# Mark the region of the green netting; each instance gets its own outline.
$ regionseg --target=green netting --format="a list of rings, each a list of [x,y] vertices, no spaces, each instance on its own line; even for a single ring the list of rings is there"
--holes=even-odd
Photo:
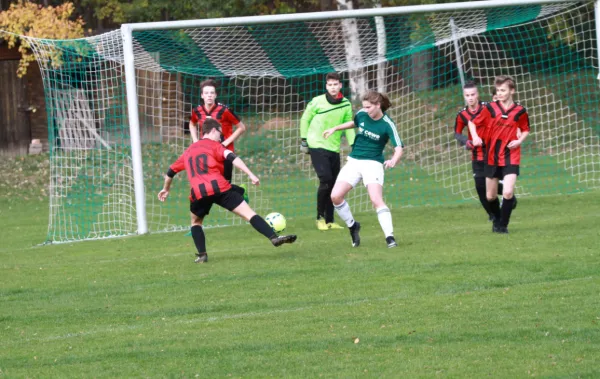
[[[507,6],[502,8],[306,22],[292,22],[133,32],[148,227],[151,232],[187,229],[189,222],[186,178],[177,176],[170,199],[164,205],[155,198],[161,187],[165,170],[192,141],[186,128],[192,108],[201,102],[199,82],[210,77],[218,81],[218,101],[226,104],[241,118],[248,130],[236,143],[236,151],[261,179],[261,187],[252,187],[243,173],[235,172],[233,182],[250,186],[251,205],[261,214],[279,211],[291,220],[315,217],[317,179],[308,157],[299,152],[299,120],[308,100],[324,92],[324,74],[334,70],[342,73],[345,95],[353,98],[354,83],[364,83],[364,88],[387,91],[394,105],[389,111],[407,148],[400,167],[386,173],[385,197],[391,207],[444,205],[475,201],[469,153],[459,147],[453,137],[454,118],[463,104],[460,74],[479,83],[482,100],[488,100],[495,75],[512,75],[517,81],[517,99],[527,107],[533,132],[524,147],[517,197],[588,191],[600,187],[599,99],[597,49],[592,1],[583,1],[533,6]],[[136,233],[136,217],[121,34],[114,32],[82,40],[70,41],[32,40],[44,77],[51,143],[51,216],[48,240],[61,241],[105,237]],[[210,226],[239,225],[240,219],[215,208],[205,222]],[[356,189],[348,199],[355,213],[372,209],[364,188]],[[384,26],[383,35],[376,25]],[[342,156],[350,151],[344,146]]]

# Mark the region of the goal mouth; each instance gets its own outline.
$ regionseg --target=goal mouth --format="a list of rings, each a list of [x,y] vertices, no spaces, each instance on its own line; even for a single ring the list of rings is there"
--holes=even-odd
[[[288,227],[301,218],[314,219],[318,181],[309,157],[300,152],[300,119],[310,99],[325,92],[325,74],[336,71],[342,75],[342,92],[359,110],[361,96],[368,88],[388,93],[393,105],[388,112],[406,146],[401,166],[385,173],[385,200],[390,208],[471,203],[476,196],[471,171],[471,157],[454,138],[453,127],[457,111],[463,107],[462,85],[466,79],[478,83],[481,101],[490,100],[493,80],[496,75],[512,75],[517,83],[516,99],[527,108],[533,132],[523,148],[523,165],[516,196],[582,192],[600,187],[600,151],[597,102],[598,51],[593,1],[517,1],[505,4],[493,1],[324,13],[127,25],[122,30],[78,40],[29,40],[42,70],[48,114],[51,170],[49,241],[68,241],[153,232],[185,230],[189,227],[188,186],[183,174],[176,177],[169,200],[162,204],[156,196],[168,167],[191,142],[188,126],[192,109],[202,103],[199,84],[208,77],[217,80],[217,101],[228,106],[244,124],[247,130],[235,143],[235,151],[261,179],[261,187],[253,187],[243,173],[235,171],[232,182],[248,186],[252,207],[261,215],[276,210],[288,218]],[[236,217],[215,207],[206,221],[208,227],[242,224]],[[366,190],[359,186],[347,198],[356,213],[372,210]],[[343,140],[340,152],[343,162],[351,148]]]

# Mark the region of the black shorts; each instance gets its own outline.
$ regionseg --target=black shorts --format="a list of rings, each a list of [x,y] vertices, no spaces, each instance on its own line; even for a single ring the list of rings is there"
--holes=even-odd
[[[485,176],[488,178],[492,178],[503,179],[507,175],[512,174],[516,174],[518,177],[520,173],[519,165],[500,166],[485,165]]]
[[[474,178],[485,178],[485,162],[483,161],[472,161],[472,165],[473,175]]]
[[[202,218],[207,215],[208,215],[213,204],[216,204],[230,211],[236,208],[244,201],[243,196],[238,192],[230,189],[222,193],[205,197],[195,201],[190,202],[190,212],[198,217]]]

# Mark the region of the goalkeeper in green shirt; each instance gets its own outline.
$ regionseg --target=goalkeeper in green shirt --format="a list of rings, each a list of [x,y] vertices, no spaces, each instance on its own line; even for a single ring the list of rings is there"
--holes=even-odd
[[[317,226],[318,230],[343,229],[340,225],[334,223],[334,208],[331,198],[331,193],[340,170],[340,152],[341,138],[344,133],[349,144],[353,145],[355,137],[355,131],[351,129],[337,132],[327,139],[323,138],[323,132],[338,125],[348,122],[353,119],[351,102],[344,97],[340,91],[342,87],[340,76],[336,73],[329,73],[326,77],[326,93],[312,99],[307,106],[301,119],[301,152],[311,156],[311,161],[320,182],[317,193]]]

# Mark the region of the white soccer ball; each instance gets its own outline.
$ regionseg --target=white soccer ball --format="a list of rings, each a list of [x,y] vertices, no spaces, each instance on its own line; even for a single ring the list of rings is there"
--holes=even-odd
[[[276,212],[275,212],[268,214],[265,218],[266,222],[271,226],[276,233],[279,233],[284,231],[286,227],[286,221],[285,217],[281,214]]]

